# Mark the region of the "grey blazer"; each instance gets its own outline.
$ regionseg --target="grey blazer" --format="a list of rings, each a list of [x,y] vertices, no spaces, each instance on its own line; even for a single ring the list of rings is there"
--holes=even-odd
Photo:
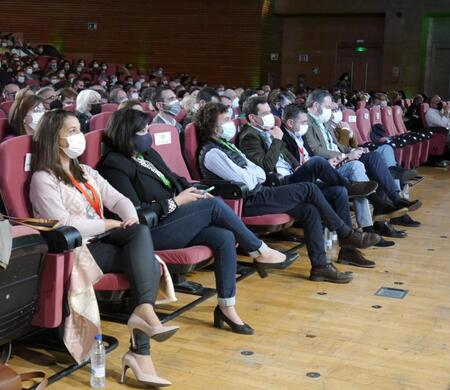
[[[320,128],[314,119],[308,114],[308,131],[303,137],[305,144],[305,146],[310,154],[311,155],[320,156],[329,159],[336,157],[340,157],[341,153],[349,153],[352,148],[346,147],[338,142],[333,132],[327,124],[325,124],[325,127],[330,134],[335,144],[338,145],[340,152],[328,150],[326,141],[324,137]]]

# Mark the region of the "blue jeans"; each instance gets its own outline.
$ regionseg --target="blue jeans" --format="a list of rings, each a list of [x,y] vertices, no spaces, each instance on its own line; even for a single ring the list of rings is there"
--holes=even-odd
[[[351,161],[338,168],[338,172],[345,177],[351,181],[358,181],[360,182],[369,181],[364,164],[359,161]],[[373,224],[372,218],[370,210],[369,201],[364,197],[354,197],[353,202],[355,207],[356,219],[359,227],[365,227],[372,226]]]
[[[395,156],[394,150],[392,146],[385,144],[387,145],[381,145],[374,151],[380,154],[388,167],[393,167],[397,166],[397,162]],[[400,181],[396,178],[394,181],[398,190],[400,191]]]
[[[346,224],[333,210],[318,187],[312,183],[297,183],[274,187],[264,187],[247,198],[244,205],[244,216],[255,216],[269,214],[286,213],[302,223],[305,235],[305,239],[309,257],[313,268],[322,268],[326,266],[327,260],[324,246],[322,221],[325,226],[330,230],[339,232],[344,230],[351,231],[351,226]]]
[[[246,227],[235,213],[220,198],[213,198],[196,201],[181,206],[170,214],[155,227],[150,230],[156,250],[173,249],[196,245],[204,245],[210,247],[213,251],[215,262],[214,270],[219,304],[226,306],[231,306],[235,304],[236,284],[236,272],[237,268],[236,261],[236,242],[255,258],[258,254],[254,252],[265,247],[264,243],[259,239]]]

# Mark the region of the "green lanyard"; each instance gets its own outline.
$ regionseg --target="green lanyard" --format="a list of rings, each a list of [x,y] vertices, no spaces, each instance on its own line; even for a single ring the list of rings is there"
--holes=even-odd
[[[242,154],[238,148],[233,144],[229,142],[222,139],[219,139],[219,143],[226,147],[228,149],[232,151],[238,153],[236,154],[242,155]]]
[[[150,169],[161,179],[162,183],[169,189],[172,189],[172,185],[170,181],[165,177],[165,175],[154,167],[154,170]],[[142,154],[138,154],[137,157],[138,159],[145,160]]]

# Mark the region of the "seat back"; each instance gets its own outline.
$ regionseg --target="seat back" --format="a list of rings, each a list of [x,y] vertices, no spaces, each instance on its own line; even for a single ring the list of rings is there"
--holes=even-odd
[[[195,180],[200,180],[202,177],[198,161],[198,154],[197,156],[198,144],[197,132],[196,128],[195,123],[191,123],[186,126],[184,134],[184,154],[186,162],[192,178]]]
[[[429,108],[429,104],[427,103],[422,103],[420,106],[420,115],[419,113],[423,126],[426,127],[428,126],[426,120],[426,112],[427,112]]]
[[[182,155],[178,130],[173,126],[166,124],[151,124],[149,127],[149,131],[153,138],[153,143],[152,145],[153,149],[157,151],[170,169],[178,175],[185,178],[189,181],[192,181],[192,179]]]
[[[5,136],[5,134],[8,124],[8,119],[6,118],[0,118],[0,143]]]
[[[109,120],[110,118],[113,114],[113,112],[101,112],[101,113],[94,115],[90,118],[90,131],[102,129],[106,129],[108,126]]]
[[[185,110],[183,109],[182,109],[175,118],[175,119],[178,123],[182,123],[183,119],[185,118],[187,114]]]
[[[0,104],[0,109],[7,115],[8,115],[12,105],[15,102],[13,101],[5,101],[1,103]]]
[[[356,109],[358,110],[364,108],[365,108],[366,104],[366,101],[358,101],[356,105]]]
[[[406,108],[410,107],[412,103],[412,99],[406,98],[408,99],[404,99],[404,104]]]
[[[380,124],[382,124],[381,116],[381,112],[380,107],[376,106],[377,107],[372,107],[369,112],[370,116],[371,125]]]
[[[392,108],[388,106],[385,106],[381,111],[381,116],[382,122],[387,131],[387,132],[389,136],[393,136],[397,135],[397,133],[395,125],[393,119]]]
[[[358,144],[362,144],[362,140],[360,136],[357,124],[357,118],[355,112],[351,109],[347,109],[343,111],[343,121],[348,123],[349,125],[351,130],[352,130]]]
[[[356,119],[360,137],[362,141],[362,143],[370,142],[371,140],[370,136],[371,130],[370,114],[368,109],[364,108],[362,108],[356,111]]]
[[[25,218],[31,216],[31,205],[29,199],[29,183],[31,178],[30,169],[32,136],[27,135],[12,138],[0,144],[0,191],[7,213],[12,216]]]
[[[101,105],[101,113],[109,112],[113,112],[117,110],[119,105],[114,103],[105,103]]]
[[[395,106],[392,108],[393,112],[393,119],[397,132],[398,135],[400,135],[407,132],[407,130],[405,124],[403,120],[403,111],[401,107],[399,106]]]
[[[106,130],[100,129],[85,134],[86,144],[86,148],[83,154],[79,158],[79,162],[86,165],[96,169],[103,155],[104,147],[103,138]]]

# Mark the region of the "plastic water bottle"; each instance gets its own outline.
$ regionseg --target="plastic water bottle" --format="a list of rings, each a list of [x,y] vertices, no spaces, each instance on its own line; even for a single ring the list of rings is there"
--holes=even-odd
[[[102,335],[96,335],[94,344],[91,351],[91,375],[90,384],[92,388],[100,388],[105,387],[105,373],[106,363],[105,348],[102,341]]]
[[[331,231],[331,237],[332,243],[333,245],[337,245],[338,239],[338,237],[337,232],[333,231],[332,233]]]
[[[324,239],[325,251],[327,251],[331,250],[332,246],[332,240],[330,230],[329,232],[328,228],[325,228],[324,231]]]
[[[409,184],[405,184],[403,188],[403,198],[407,200],[409,200],[410,196],[410,188]]]

